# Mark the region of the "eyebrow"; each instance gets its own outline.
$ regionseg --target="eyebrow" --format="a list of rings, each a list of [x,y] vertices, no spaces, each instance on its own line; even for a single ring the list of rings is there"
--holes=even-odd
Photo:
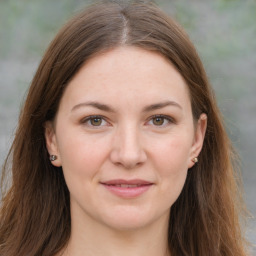
[[[150,105],[143,108],[143,112],[147,112],[160,109],[168,106],[172,106],[177,107],[181,109],[182,109],[181,105],[174,101],[164,101],[166,102],[162,102]]]
[[[98,109],[103,111],[110,112],[115,112],[115,110],[109,106],[105,104],[104,104],[97,102],[91,101],[89,102],[85,102],[78,104],[73,107],[71,111],[73,111],[82,107],[90,106]]]
[[[73,111],[82,107],[86,107],[88,106],[96,108],[103,111],[110,112],[116,112],[113,108],[105,104],[99,103],[100,102],[88,101],[90,102],[86,102],[80,103],[74,106],[71,110],[72,111]],[[154,104],[144,107],[142,111],[145,112],[149,112],[155,110],[156,110],[169,106],[173,106],[182,109],[181,105],[174,101],[166,101],[162,102]]]

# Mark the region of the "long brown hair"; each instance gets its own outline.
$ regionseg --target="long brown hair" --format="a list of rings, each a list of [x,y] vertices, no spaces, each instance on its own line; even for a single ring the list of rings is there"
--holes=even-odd
[[[153,4],[140,1],[103,1],[88,8],[67,23],[60,31],[47,50],[41,62],[30,87],[25,104],[20,116],[19,123],[13,144],[3,169],[3,173],[7,174],[9,166],[12,171],[12,180],[10,188],[3,196],[0,215],[0,255],[11,256],[47,256],[56,254],[65,246],[70,236],[71,225],[69,199],[69,194],[61,168],[57,168],[51,165],[46,148],[44,136],[44,125],[47,120],[53,120],[56,114],[61,97],[70,80],[87,60],[97,54],[122,45],[139,47],[152,51],[158,52],[170,60],[186,81],[190,93],[193,115],[196,121],[202,112],[208,115],[208,124],[203,148],[199,158],[199,163],[189,170],[185,185],[179,197],[171,209],[168,238],[170,251],[173,256],[200,256],[211,255],[240,256],[245,255],[244,242],[239,223],[239,199],[235,176],[233,160],[234,154],[229,140],[224,129],[220,114],[215,101],[214,96],[203,67],[194,47],[183,30],[168,16]],[[6,181],[2,178],[2,187]]]

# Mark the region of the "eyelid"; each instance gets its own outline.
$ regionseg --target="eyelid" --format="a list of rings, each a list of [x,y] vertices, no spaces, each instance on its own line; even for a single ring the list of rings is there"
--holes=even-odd
[[[82,119],[80,122],[81,124],[85,124],[85,125],[87,124],[87,126],[95,128],[105,126],[109,126],[110,124],[106,117],[105,117],[101,115],[90,115],[88,116],[87,116],[83,118]],[[99,118],[106,122],[109,125],[104,125],[94,126],[87,123],[87,122],[93,119],[97,119],[95,118]]]
[[[147,124],[150,120],[151,121],[155,118],[160,118],[158,117],[166,119],[168,122],[168,124],[172,124],[170,123],[174,124],[176,123],[175,119],[170,116],[161,114],[155,114],[157,115],[150,116],[148,119]],[[159,126],[155,125],[155,127],[159,127],[159,128],[167,126],[165,125],[161,125]]]
[[[105,116],[99,115],[90,115],[81,119],[80,123],[82,124],[86,124],[86,122],[89,127],[98,128],[105,126],[109,126],[111,125],[107,118]],[[160,127],[158,128],[164,127],[169,124],[174,124],[176,123],[175,119],[168,115],[160,114],[156,114],[151,116],[147,119],[146,124],[147,124],[155,118],[163,118],[168,121],[168,124],[162,125],[156,126],[158,125],[153,125],[156,127]],[[95,118],[99,118],[106,122],[108,124],[106,125],[101,125],[97,126],[91,125],[87,123],[88,121],[93,119]]]

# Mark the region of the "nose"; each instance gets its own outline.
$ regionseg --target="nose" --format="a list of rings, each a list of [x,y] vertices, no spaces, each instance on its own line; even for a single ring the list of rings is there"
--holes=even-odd
[[[141,142],[141,140],[140,131],[135,127],[131,127],[126,126],[128,127],[118,129],[115,134],[113,139],[112,150],[111,148],[110,158],[112,162],[116,165],[121,165],[126,169],[132,169],[142,164],[146,161],[147,157],[146,153]]]

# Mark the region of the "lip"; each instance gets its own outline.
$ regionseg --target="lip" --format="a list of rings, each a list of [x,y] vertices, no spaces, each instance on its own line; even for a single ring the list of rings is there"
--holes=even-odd
[[[153,183],[151,182],[139,179],[128,180],[120,179],[116,179],[114,180],[110,180],[103,182],[99,183],[102,185],[109,191],[115,195],[124,198],[133,198],[138,197],[143,194],[150,189],[153,185]],[[130,185],[131,187],[128,186]]]

